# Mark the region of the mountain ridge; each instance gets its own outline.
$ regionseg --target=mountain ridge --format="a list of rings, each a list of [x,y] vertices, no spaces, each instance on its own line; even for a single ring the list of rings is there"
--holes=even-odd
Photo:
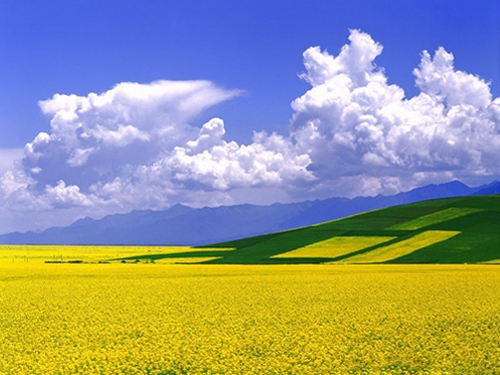
[[[144,245],[200,245],[226,241],[315,224],[381,208],[433,199],[473,195],[487,195],[500,193],[500,182],[494,181],[489,184],[473,188],[455,180],[444,184],[432,184],[390,196],[379,195],[374,197],[357,197],[352,199],[336,197],[326,199],[285,204],[277,203],[267,206],[260,206],[248,204],[229,206],[194,208],[178,204],[162,211],[144,210],[137,210],[127,213],[108,215],[100,219],[82,218],[65,227],[52,227],[40,232],[17,232],[0,235],[0,244],[35,244]]]

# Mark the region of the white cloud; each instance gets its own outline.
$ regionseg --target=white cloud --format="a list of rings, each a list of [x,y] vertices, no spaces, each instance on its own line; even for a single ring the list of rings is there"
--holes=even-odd
[[[239,94],[238,90],[225,90],[205,81],[177,82],[160,81],[149,84],[122,83],[101,94],[92,93],[86,96],[56,94],[51,99],[39,102],[42,111],[51,118],[51,132],[41,132],[26,146],[19,166],[6,173],[0,181],[0,193],[8,211],[22,216],[32,211],[42,216],[64,210],[70,215],[100,214],[150,208],[160,209],[178,202],[194,205],[227,204],[233,202],[229,192],[233,189],[243,187],[282,187],[312,180],[313,176],[306,168],[310,161],[308,155],[299,155],[290,139],[274,134],[256,133],[252,143],[244,145],[224,140],[225,130],[224,122],[218,118],[211,119],[200,128],[190,124],[207,108]]]
[[[374,62],[384,49],[367,34],[354,29],[337,56],[313,46],[304,52],[305,73],[300,76],[311,85],[311,89],[292,102],[293,114],[290,135],[256,133],[248,145],[225,139],[225,124],[221,118],[210,119],[200,127],[199,117],[205,109],[238,95],[240,91],[223,89],[208,81],[159,81],[148,84],[122,83],[103,93],[83,96],[57,94],[39,103],[43,112],[52,119],[50,132],[38,134],[25,148],[21,162],[0,178],[0,198],[11,222],[18,226],[48,226],[84,215],[101,216],[108,213],[148,208],[163,208],[178,202],[199,206],[259,201],[253,195],[267,193],[260,201],[313,198],[337,195],[360,195],[391,194],[428,183],[442,182],[457,178],[468,182],[500,176],[500,99],[492,99],[489,85],[479,77],[454,69],[454,56],[440,47],[433,55],[423,51],[420,65],[413,71],[421,93],[407,99],[402,88],[389,83],[384,71]]]
[[[88,206],[92,204],[91,200],[81,193],[79,187],[75,185],[67,186],[63,180],[60,180],[56,186],[47,185],[45,189],[45,194],[47,199],[53,207],[61,207],[84,206]]]
[[[320,182],[315,187],[316,191],[357,194],[389,193],[433,181],[440,175],[444,181],[454,178],[470,179],[479,176],[494,176],[500,173],[500,156],[497,152],[500,140],[499,131],[499,99],[492,101],[489,85],[479,77],[453,69],[454,56],[440,47],[432,57],[424,50],[420,65],[414,72],[421,94],[407,100],[401,87],[388,84],[384,71],[375,65],[374,60],[383,50],[368,34],[353,30],[349,38],[350,44],[344,46],[336,57],[315,47],[309,48],[304,54],[304,62],[307,72],[301,76],[312,85],[311,89],[291,103],[295,112],[292,123],[292,134],[300,150],[311,156],[311,168]]]
[[[10,149],[0,149],[0,175],[1,175],[7,171],[15,167],[15,162],[21,159],[23,154],[23,150],[18,148],[12,148]]]
[[[450,106],[461,105],[470,105],[479,108],[488,106],[491,102],[491,95],[489,87],[485,82],[478,77],[459,71],[454,70],[453,64],[454,60],[453,54],[447,52],[444,48],[439,47],[432,59],[427,51],[423,51],[420,67],[414,70],[417,85],[422,91],[433,97],[436,101],[443,102]]]

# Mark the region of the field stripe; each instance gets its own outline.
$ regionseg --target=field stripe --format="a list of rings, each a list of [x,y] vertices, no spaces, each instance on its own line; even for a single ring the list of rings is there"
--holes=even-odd
[[[183,257],[185,258],[164,258],[157,260],[155,260],[156,263],[165,264],[185,264],[200,263],[210,261],[217,259],[220,259],[220,257],[195,257],[191,258],[187,257]]]
[[[427,232],[420,233],[408,239],[386,246],[378,248],[372,251],[354,256],[343,260],[342,263],[381,263],[407,255],[415,251],[429,246],[449,239],[461,233],[458,231],[425,231]]]
[[[493,259],[495,260],[491,260],[482,262],[480,263],[489,264],[500,264],[500,259]]]
[[[447,209],[423,216],[417,218],[413,220],[396,225],[389,228],[389,229],[412,230],[416,230],[432,225],[447,221],[474,213],[476,212],[483,211],[482,209],[470,208],[463,208],[453,207]]]
[[[373,246],[392,240],[397,237],[383,237],[379,236],[375,237],[353,236],[338,236],[340,237],[335,237],[287,252],[279,255],[273,256],[273,258],[334,258],[367,248]]]

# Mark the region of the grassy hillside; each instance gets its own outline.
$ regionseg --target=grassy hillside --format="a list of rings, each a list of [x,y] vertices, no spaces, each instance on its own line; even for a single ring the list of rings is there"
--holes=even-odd
[[[184,258],[209,256],[213,258],[205,263],[254,264],[267,264],[368,263],[472,263],[500,261],[500,195],[450,198],[433,200],[378,210],[338,220],[301,228],[202,247],[171,254],[146,255],[142,259]]]

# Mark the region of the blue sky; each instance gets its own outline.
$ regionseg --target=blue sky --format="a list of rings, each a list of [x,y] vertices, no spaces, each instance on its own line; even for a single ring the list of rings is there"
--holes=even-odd
[[[68,224],[82,216],[101,217],[107,214],[143,209],[164,209],[178,203],[197,207],[247,203],[266,204],[341,196],[393,194],[431,183],[442,183],[457,179],[474,186],[500,178],[500,56],[500,0],[407,0],[185,1],[70,0],[50,1],[2,0],[0,10],[0,233]]]
[[[47,130],[49,119],[42,115],[36,103],[57,93],[85,95],[90,92],[102,92],[123,81],[146,82],[161,79],[183,80],[208,79],[224,87],[246,90],[245,95],[212,108],[202,117],[220,116],[225,119],[229,136],[241,142],[249,140],[253,131],[265,129],[286,133],[292,112],[290,102],[307,89],[307,84],[296,77],[304,71],[301,55],[306,48],[318,45],[336,54],[347,38],[348,29],[357,28],[368,33],[385,47],[376,64],[385,68],[390,81],[399,85],[411,96],[417,93],[411,72],[418,64],[422,50],[434,51],[439,45],[454,53],[456,68],[481,76],[490,83],[494,97],[499,95],[499,1],[485,0],[466,1],[460,0],[411,0],[277,1],[155,1],[108,0],[104,1],[42,1],[5,0],[0,3],[0,78],[0,148],[20,148],[41,130]]]

